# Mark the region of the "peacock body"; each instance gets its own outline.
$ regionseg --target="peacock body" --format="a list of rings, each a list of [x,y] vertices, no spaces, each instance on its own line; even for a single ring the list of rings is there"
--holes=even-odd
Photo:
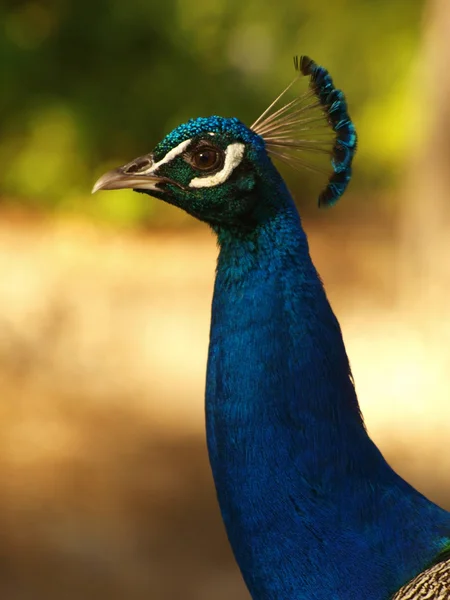
[[[328,72],[304,57],[296,66],[299,73],[310,77],[310,92],[276,110],[275,103],[249,128],[236,119],[216,117],[194,119],[172,131],[151,153],[101,177],[94,189],[134,188],[180,207],[210,225],[217,235],[220,247],[212,308],[206,391],[206,421],[208,449],[221,512],[233,551],[250,593],[255,600],[371,600],[450,599],[450,514],[426,499],[392,470],[365,430],[340,329],[310,257],[307,240],[294,201],[270,157],[276,157],[295,165],[303,164],[304,151],[331,154],[332,173],[318,203],[331,205],[342,195],[350,179],[356,136],[342,92],[335,89]],[[333,135],[331,147],[324,138],[306,139],[317,123]]]

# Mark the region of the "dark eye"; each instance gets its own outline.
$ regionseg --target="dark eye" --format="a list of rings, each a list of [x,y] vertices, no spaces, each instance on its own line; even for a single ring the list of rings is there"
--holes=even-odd
[[[194,152],[191,157],[191,162],[194,167],[199,170],[204,171],[211,171],[216,169],[222,165],[223,159],[223,153],[217,149],[211,148],[201,148]]]

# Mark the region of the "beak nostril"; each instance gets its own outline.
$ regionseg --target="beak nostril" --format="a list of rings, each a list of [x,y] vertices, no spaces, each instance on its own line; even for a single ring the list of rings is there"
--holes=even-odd
[[[137,173],[141,171],[145,168],[149,167],[151,163],[149,159],[142,159],[144,160],[139,160],[132,163],[127,167],[124,169],[124,173],[129,174]]]

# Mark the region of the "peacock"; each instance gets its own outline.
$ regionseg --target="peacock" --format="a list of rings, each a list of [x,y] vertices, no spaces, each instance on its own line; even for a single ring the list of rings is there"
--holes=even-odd
[[[350,180],[357,139],[343,92],[336,88],[328,71],[306,56],[295,60],[296,78],[250,128],[236,118],[213,117],[193,119],[171,131],[151,152],[101,176],[93,191],[129,188],[151,195],[180,208],[209,225],[218,237],[219,252],[213,297],[206,385],[206,427],[208,451],[220,509],[231,547],[253,600],[397,600],[450,598],[450,514],[428,500],[393,471],[366,431],[339,325],[310,256],[306,235],[290,192],[272,160],[277,158],[295,167],[319,169],[316,163],[306,161],[304,156],[326,157],[328,173],[318,204],[330,207],[343,194]],[[284,96],[299,79],[307,82],[307,91],[286,102]]]

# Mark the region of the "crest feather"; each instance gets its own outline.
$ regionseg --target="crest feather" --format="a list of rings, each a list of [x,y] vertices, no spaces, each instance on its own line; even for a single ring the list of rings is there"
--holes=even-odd
[[[327,185],[319,195],[319,206],[329,206],[334,204],[344,192],[351,178],[351,167],[357,144],[356,130],[348,114],[347,105],[343,92],[335,88],[332,79],[327,70],[317,64],[307,56],[293,58],[297,76],[281,93],[252,125],[251,129],[263,138],[268,152],[275,157],[295,168],[306,169],[326,173],[329,177]],[[303,76],[309,77],[309,87],[307,91],[280,107],[275,107],[285,95]],[[327,155],[331,164],[332,174],[329,168],[322,168],[304,159],[304,154]]]

